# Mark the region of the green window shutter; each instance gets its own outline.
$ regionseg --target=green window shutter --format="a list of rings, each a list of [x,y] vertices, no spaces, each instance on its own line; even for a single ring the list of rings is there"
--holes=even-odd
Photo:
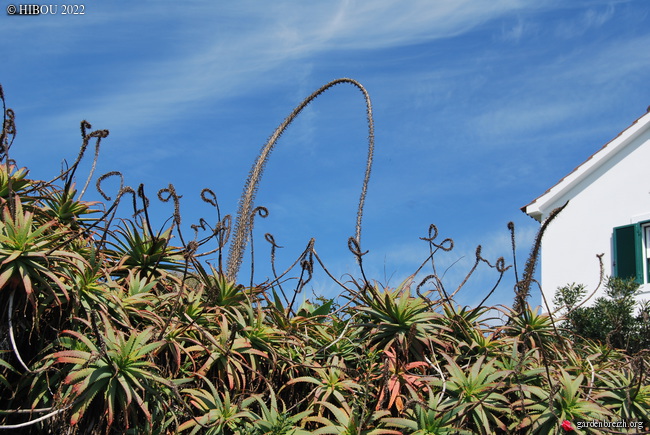
[[[616,277],[625,278],[635,278],[637,282],[643,283],[643,263],[642,240],[642,230],[640,224],[634,224],[614,228],[613,242],[614,252],[614,273]]]

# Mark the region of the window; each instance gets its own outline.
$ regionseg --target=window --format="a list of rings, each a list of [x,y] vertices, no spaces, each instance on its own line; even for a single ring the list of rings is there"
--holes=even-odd
[[[614,276],[624,278],[634,278],[639,284],[650,283],[650,221],[633,224],[614,228],[613,241]]]

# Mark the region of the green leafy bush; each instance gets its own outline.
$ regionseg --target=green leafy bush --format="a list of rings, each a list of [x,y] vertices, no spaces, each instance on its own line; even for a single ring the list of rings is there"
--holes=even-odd
[[[563,310],[564,320],[562,325],[570,336],[579,340],[593,340],[605,344],[611,348],[624,349],[629,352],[636,353],[650,348],[650,304],[637,302],[636,297],[639,293],[639,284],[632,279],[626,280],[614,277],[610,277],[605,284],[605,296],[597,298],[592,305],[586,306],[581,305],[587,292],[583,285],[573,284],[558,289],[554,299],[554,304]]]

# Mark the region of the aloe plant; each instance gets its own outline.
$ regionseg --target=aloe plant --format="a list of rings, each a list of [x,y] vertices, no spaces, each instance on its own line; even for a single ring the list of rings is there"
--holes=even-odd
[[[382,418],[391,414],[388,410],[375,411],[364,417],[358,408],[345,405],[338,407],[325,401],[322,406],[326,407],[330,412],[333,417],[329,418],[320,416],[316,417],[310,417],[306,420],[313,422],[317,422],[322,426],[312,431],[313,434],[358,435],[399,435],[403,432],[388,428],[382,421]]]
[[[283,403],[279,402],[272,389],[268,394],[269,400],[269,404],[259,396],[255,396],[246,401],[252,405],[254,401],[258,408],[256,412],[251,412],[251,418],[252,422],[246,425],[246,433],[257,435],[308,435],[312,432],[303,429],[303,420],[311,414],[311,410],[295,413],[288,411]]]
[[[628,369],[600,372],[597,377],[602,385],[596,389],[594,398],[610,411],[623,421],[644,421],[650,423],[650,386],[647,382],[647,375],[639,374],[635,374]]]
[[[20,194],[33,183],[30,179],[25,178],[28,174],[28,170],[25,168],[18,168],[14,165],[0,165],[0,198],[6,199],[10,197],[10,192],[13,194]]]
[[[518,425],[517,429],[526,428],[528,433],[541,434],[558,433],[564,421],[573,421],[577,420],[586,421],[608,419],[611,415],[610,411],[597,403],[586,398],[581,388],[585,380],[584,376],[580,374],[574,378],[563,369],[559,369],[559,376],[556,382],[558,387],[557,392],[536,386],[522,386],[529,398],[525,405],[530,415]],[[599,431],[588,428],[584,429],[590,433],[599,433]]]
[[[239,403],[233,400],[228,390],[222,392],[211,382],[206,377],[200,377],[208,389],[200,388],[189,388],[181,390],[186,399],[197,411],[199,415],[193,416],[178,427],[179,432],[191,430],[190,434],[194,435],[199,433],[209,435],[215,435],[227,433],[238,433],[238,428],[242,428],[246,422],[250,422],[254,415]]]
[[[116,263],[112,273],[121,276],[126,276],[130,270],[144,277],[149,276],[156,278],[166,276],[171,272],[183,272],[184,264],[182,257],[177,249],[169,246],[171,235],[171,228],[154,235],[150,233],[145,225],[142,230],[130,221],[124,221],[123,225],[115,231],[117,237],[115,242],[110,242],[114,249],[111,254]]]
[[[106,325],[104,332],[99,335],[100,343],[96,343],[88,336],[76,331],[64,331],[60,344],[66,348],[47,357],[57,364],[64,364],[68,373],[64,380],[63,393],[71,407],[70,425],[77,425],[83,418],[90,419],[99,418],[95,425],[110,427],[119,420],[127,427],[144,419],[150,427],[154,424],[150,411],[150,401],[165,400],[160,395],[159,386],[170,385],[169,381],[160,376],[155,365],[150,359],[152,353],[163,345],[162,341],[150,342],[154,335],[153,329],[149,328],[129,336]]]
[[[504,389],[503,378],[509,373],[498,370],[495,366],[494,361],[485,362],[485,358],[481,357],[466,370],[462,368],[450,357],[442,354],[447,361],[446,367],[449,375],[445,380],[446,393],[460,411],[458,412],[459,426],[465,428],[471,428],[482,434],[491,434],[496,427],[504,432],[507,428],[507,422],[509,411],[509,401],[503,393]]]
[[[91,214],[100,212],[101,210],[90,208],[101,203],[84,201],[76,199],[77,191],[72,184],[68,189],[55,189],[49,192],[44,192],[42,212],[51,219],[55,219],[62,224],[68,225],[75,229],[79,228],[79,223],[90,221],[93,219],[84,216]]]
[[[7,205],[4,206],[0,223],[0,288],[4,294],[15,292],[23,296],[36,308],[39,297],[49,298],[61,303],[60,295],[67,300],[69,296],[63,280],[66,268],[78,268],[76,261],[84,262],[84,258],[73,252],[56,249],[64,233],[53,229],[54,221],[38,224],[34,220],[34,212],[24,211],[20,201],[15,201],[15,210],[13,214]]]
[[[358,310],[364,313],[363,326],[368,335],[371,346],[381,350],[393,348],[400,352],[406,352],[417,360],[424,360],[423,356],[427,350],[433,347],[444,347],[444,337],[448,329],[442,324],[440,315],[430,309],[428,301],[410,294],[410,281],[405,281],[393,290],[376,288],[364,294],[364,302],[368,305],[359,306]]]
[[[346,396],[356,394],[360,389],[359,384],[352,379],[346,374],[344,362],[337,356],[329,357],[322,366],[315,362],[312,371],[314,376],[301,376],[293,378],[287,382],[287,385],[292,385],[298,383],[303,383],[310,384],[311,395],[314,401],[321,403],[327,402],[342,405],[347,403]],[[318,406],[318,415],[322,416],[325,409],[323,406]]]
[[[403,431],[408,430],[408,433],[414,435],[469,435],[476,432],[461,428],[453,423],[458,421],[456,417],[461,410],[448,400],[443,400],[443,394],[436,395],[430,390],[428,394],[428,398],[427,402],[417,402],[413,408],[406,411],[404,417],[388,417],[381,420],[388,426],[402,429]]]

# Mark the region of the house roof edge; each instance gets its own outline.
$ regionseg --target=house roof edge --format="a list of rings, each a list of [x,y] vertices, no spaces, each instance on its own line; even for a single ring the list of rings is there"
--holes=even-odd
[[[615,155],[641,133],[650,127],[650,106],[647,112],[638,118],[629,126],[591,155],[584,161],[542,194],[521,208],[522,211],[540,222],[546,205],[554,202],[560,197],[568,192],[587,176]]]

